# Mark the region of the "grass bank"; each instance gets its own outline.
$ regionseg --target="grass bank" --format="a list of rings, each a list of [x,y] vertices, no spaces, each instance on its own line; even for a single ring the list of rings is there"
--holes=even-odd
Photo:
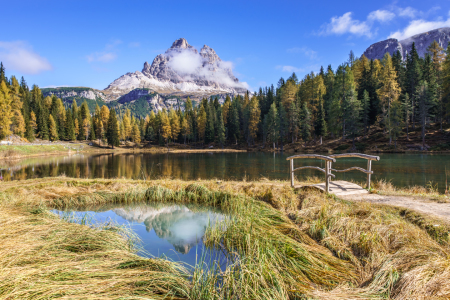
[[[81,298],[164,299],[365,299],[450,298],[450,253],[449,226],[443,223],[439,230],[432,231],[425,224],[433,225],[434,219],[423,218],[423,224],[414,221],[399,209],[377,205],[345,201],[313,191],[294,192],[285,182],[261,181],[256,182],[156,180],[152,181],[110,180],[78,180],[67,178],[47,178],[17,182],[5,182],[0,188],[0,298],[14,299]],[[55,208],[66,209],[116,203],[142,203],[146,202],[194,203],[218,208],[235,217],[225,230],[221,227],[208,227],[204,240],[207,245],[224,249],[233,256],[233,263],[224,271],[198,269],[190,275],[182,265],[160,259],[145,259],[136,255],[136,245],[128,232],[109,224],[92,227],[62,221],[48,210]]]

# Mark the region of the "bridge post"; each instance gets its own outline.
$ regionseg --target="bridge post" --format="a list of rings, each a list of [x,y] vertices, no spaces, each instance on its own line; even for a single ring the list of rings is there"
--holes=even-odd
[[[329,186],[330,176],[331,162],[329,161],[325,161],[326,165],[325,172],[326,178],[325,185],[325,189],[326,193],[329,193]]]
[[[294,187],[294,161],[292,158],[290,161],[290,167],[291,183],[291,187]]]
[[[370,175],[371,169],[371,162],[373,162],[369,159],[367,162],[367,171],[369,171],[369,173],[367,175],[367,189],[370,189],[371,179],[371,173]]]

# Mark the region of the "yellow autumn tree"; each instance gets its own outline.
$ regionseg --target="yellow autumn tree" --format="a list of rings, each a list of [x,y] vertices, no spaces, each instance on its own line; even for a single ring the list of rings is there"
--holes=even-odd
[[[207,118],[205,109],[203,105],[201,105],[200,110],[197,117],[197,125],[199,138],[202,142],[202,143],[204,142],[206,126]]]
[[[281,101],[286,110],[291,106],[291,103],[295,101],[297,91],[297,87],[294,81],[292,80],[287,80],[281,91]]]
[[[168,148],[168,142],[171,137],[172,132],[171,131],[171,127],[169,118],[165,110],[163,110],[160,112],[161,132],[161,136],[166,142]]]
[[[75,136],[78,137],[79,133],[79,123],[78,118],[75,118],[74,121],[74,128]]]
[[[175,141],[178,137],[181,129],[180,122],[178,115],[172,108],[169,113],[169,116],[171,128],[171,138]]]
[[[7,135],[11,134],[10,127],[12,120],[12,100],[10,94],[10,92],[4,81],[2,81],[0,87],[0,139],[4,139]]]
[[[55,141],[58,140],[58,135],[57,126],[55,121],[52,115],[50,115],[49,118],[49,137],[51,141]]]
[[[100,113],[100,119],[103,124],[103,127],[106,128],[107,126],[108,121],[110,112],[107,106],[105,105],[104,104],[101,108]]]
[[[90,118],[86,118],[84,119],[83,120],[82,128],[83,130],[83,136],[85,136],[85,139],[88,140],[90,131],[90,127],[91,125],[89,119]]]
[[[132,140],[135,144],[139,145],[141,141],[141,137],[139,127],[137,124],[134,124],[132,131]]]
[[[226,127],[228,119],[228,115],[231,104],[231,100],[229,96],[227,94],[226,99],[222,107],[222,111],[224,124]]]
[[[258,126],[260,122],[260,117],[261,111],[259,106],[259,102],[256,96],[253,96],[250,102],[249,111],[249,134],[252,139],[253,143],[257,136]]]
[[[389,132],[390,144],[392,143],[392,137],[391,133],[392,129],[391,118],[391,108],[392,102],[396,101],[400,94],[401,90],[397,81],[397,73],[392,63],[392,59],[388,52],[386,53],[383,59],[383,67],[380,74],[381,88],[378,89],[377,92],[382,104],[383,117],[384,121],[386,127]]]
[[[124,129],[124,139],[129,139],[131,135],[132,126],[131,124],[131,120],[129,116],[129,114],[125,114],[123,118],[122,122]]]

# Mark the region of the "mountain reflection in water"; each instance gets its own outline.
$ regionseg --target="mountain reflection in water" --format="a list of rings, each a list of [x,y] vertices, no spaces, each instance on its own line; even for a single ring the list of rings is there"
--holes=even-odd
[[[92,207],[69,212],[53,211],[61,216],[69,214],[69,219],[75,217],[73,221],[86,219],[93,223],[103,223],[111,221],[120,225],[126,225],[140,238],[142,249],[137,254],[144,257],[153,256],[160,257],[162,256],[174,261],[184,262],[191,266],[195,265],[202,259],[210,261],[220,260],[221,268],[227,261],[226,254],[219,250],[212,248],[207,248],[203,243],[202,239],[208,226],[225,226],[225,222],[217,224],[229,218],[229,217],[211,209],[203,207],[168,204],[145,204],[135,205],[112,205],[97,207]]]
[[[194,212],[190,210],[185,206],[174,205],[158,209],[148,206],[129,207],[113,209],[114,213],[130,222],[137,223],[143,223],[148,233],[153,230],[158,237],[166,240],[173,245],[176,251],[183,254],[187,254],[191,248],[198,244],[205,233],[208,224],[214,225],[219,221],[224,220],[224,216],[218,213],[209,211],[201,212]]]

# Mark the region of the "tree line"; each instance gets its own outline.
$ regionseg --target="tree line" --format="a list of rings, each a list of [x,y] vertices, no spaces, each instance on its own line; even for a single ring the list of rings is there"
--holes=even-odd
[[[334,71],[331,65],[317,73],[312,72],[299,80],[294,72],[287,80],[281,78],[276,86],[260,88],[258,92],[233,97],[227,96],[224,103],[220,103],[217,97],[205,98],[195,105],[188,97],[183,108],[153,111],[144,118],[134,117],[128,109],[121,117],[105,105],[90,112],[86,101],[79,107],[74,99],[71,107],[55,96],[43,97],[41,90],[35,84],[30,90],[22,76],[20,84],[14,76],[7,78],[2,63],[0,67],[0,139],[13,133],[32,141],[36,138],[47,140],[102,140],[112,146],[118,146],[121,141],[132,141],[137,144],[144,142],[158,143],[162,145],[172,142],[201,145],[215,143],[221,146],[244,143],[250,146],[256,143],[282,149],[284,144],[317,140],[321,143],[323,138],[329,137],[355,140],[356,137],[367,135],[372,126],[381,127],[389,138],[389,143],[395,143],[401,134],[409,135],[409,130],[421,129],[422,141],[425,145],[426,127],[431,123],[439,123],[441,130],[444,122],[449,123],[450,113],[450,45],[445,51],[435,40],[428,48],[425,57],[419,57],[414,44],[404,60],[398,50],[392,57],[387,52],[382,60],[369,60],[364,56],[357,59],[351,51],[348,59]]]

